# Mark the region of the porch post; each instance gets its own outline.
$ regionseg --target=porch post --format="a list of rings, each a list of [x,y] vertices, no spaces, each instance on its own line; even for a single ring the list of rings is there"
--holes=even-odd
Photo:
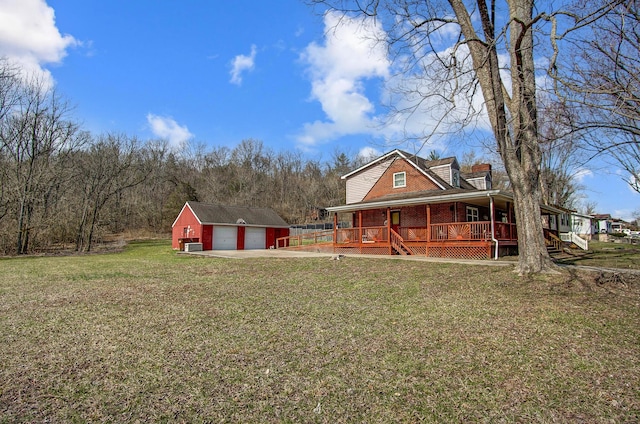
[[[362,210],[359,210],[358,213],[358,240],[359,250],[361,254],[362,252]]]
[[[429,244],[431,240],[431,221],[430,204],[426,204],[426,223],[427,229],[426,234],[427,242],[426,240],[425,252],[426,256],[430,256],[428,254]]]
[[[494,258],[496,261],[499,257],[499,242],[495,235],[495,206],[493,197],[490,196],[490,214],[491,240],[494,244],[495,253]],[[490,255],[490,246],[489,248],[489,257]]]
[[[508,202],[507,209],[507,218],[509,226],[509,239],[512,240],[514,239],[513,228],[513,221],[512,216],[513,210],[513,206],[511,202]]]
[[[338,214],[336,211],[334,214],[333,235],[333,242],[334,250],[337,242],[337,236],[338,218]]]
[[[387,241],[389,246],[389,255],[393,254],[391,244],[391,218],[390,207],[387,207],[386,214],[387,237]]]

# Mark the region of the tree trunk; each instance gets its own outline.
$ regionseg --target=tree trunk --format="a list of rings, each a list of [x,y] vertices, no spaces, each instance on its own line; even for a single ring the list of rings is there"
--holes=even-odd
[[[478,2],[484,41],[476,32],[467,8],[461,0],[449,0],[457,18],[471,55],[478,80],[485,100],[485,104],[499,151],[512,185],[517,222],[519,255],[518,270],[519,274],[549,271],[554,266],[545,247],[540,210],[540,177],[541,153],[538,141],[535,76],[533,52],[532,14],[533,0],[512,0],[509,4],[511,21],[509,34],[510,44],[511,99],[508,94],[501,77],[495,38],[495,30],[492,15],[483,1]]]
[[[539,188],[528,184],[513,184],[514,202],[518,235],[518,247],[519,257],[517,271],[521,274],[526,274],[540,272],[548,272],[554,269],[555,267],[548,253],[544,239],[540,206]],[[527,175],[518,170],[513,170],[510,174],[515,173],[519,174],[516,178],[525,180]],[[514,176],[511,176],[513,182]]]

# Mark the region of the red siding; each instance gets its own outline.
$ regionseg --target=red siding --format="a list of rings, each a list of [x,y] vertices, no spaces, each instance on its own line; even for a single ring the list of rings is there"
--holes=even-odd
[[[202,229],[196,218],[189,207],[184,207],[181,213],[177,219],[172,229],[172,249],[179,249],[179,239],[187,237],[190,238],[196,238],[202,241]]]
[[[277,238],[288,237],[290,232],[288,228],[266,228],[266,244],[265,248],[275,247]]]
[[[213,225],[204,225],[202,231],[202,236],[201,241],[203,244],[203,250],[212,250],[213,242]]]
[[[184,238],[193,238],[203,243],[203,250],[212,250],[213,246],[213,225],[200,225],[190,208],[184,207],[177,219],[172,229],[172,249],[180,249],[179,239]],[[289,228],[266,228],[266,249],[275,246],[276,238],[285,237],[289,236]],[[238,225],[237,250],[244,250],[245,246],[245,227]]]
[[[237,231],[237,250],[244,250],[245,246],[245,239],[246,227],[242,226],[238,226]]]

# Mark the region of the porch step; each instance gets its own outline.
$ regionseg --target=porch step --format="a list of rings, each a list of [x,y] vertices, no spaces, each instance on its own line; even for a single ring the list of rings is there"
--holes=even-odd
[[[561,250],[552,245],[547,245],[547,250],[550,255],[553,254],[560,253],[561,251]]]
[[[399,248],[394,247],[393,249],[396,254],[405,256],[410,255],[412,255],[412,253],[408,250],[402,246],[399,246]]]
[[[556,248],[553,246],[547,246],[547,250],[551,259],[555,261],[565,259],[572,257],[574,256],[569,253],[568,253],[564,250],[560,250]]]

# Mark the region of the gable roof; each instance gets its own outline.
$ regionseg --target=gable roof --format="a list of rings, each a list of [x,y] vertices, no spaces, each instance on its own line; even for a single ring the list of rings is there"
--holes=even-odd
[[[341,177],[341,179],[346,179],[360,172],[365,169],[375,165],[395,155],[404,159],[412,165],[416,169],[434,182],[437,186],[443,190],[452,187],[434,173],[425,168],[418,165],[413,159],[425,161],[423,159],[417,156],[409,154],[400,150],[396,149],[383,155],[353,171]]]
[[[289,226],[275,211],[269,208],[257,208],[238,206],[230,206],[188,201],[183,208],[189,207],[198,221],[202,224],[235,225],[255,226],[264,227],[275,227],[288,228]]]
[[[416,169],[423,174],[443,190],[448,190],[457,189],[443,179],[430,169],[439,166],[450,166],[457,163],[456,157],[451,157],[433,160],[427,160],[421,157],[399,149],[395,149],[377,158],[355,170],[341,177],[341,179],[346,179],[358,173],[367,168],[382,162],[387,159],[395,155],[404,159]],[[468,190],[477,190],[477,188],[464,179],[462,173],[460,175],[460,188]]]
[[[439,159],[431,160],[422,159],[422,160],[424,164],[422,165],[429,168],[441,166],[452,165],[455,163],[457,164],[457,159],[454,157],[446,157],[448,158],[443,158]]]

